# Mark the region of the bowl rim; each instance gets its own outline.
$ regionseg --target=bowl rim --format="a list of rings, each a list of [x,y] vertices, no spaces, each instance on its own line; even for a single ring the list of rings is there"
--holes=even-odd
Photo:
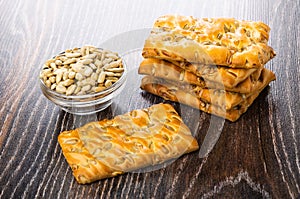
[[[81,100],[79,99],[93,98],[97,97],[100,95],[105,95],[102,97],[104,97],[110,94],[115,90],[122,86],[123,82],[124,84],[127,77],[127,67],[126,63],[123,58],[123,56],[118,55],[122,60],[124,70],[120,78],[110,86],[99,92],[95,92],[83,95],[67,95],[59,93],[47,87],[42,79],[39,77],[40,85],[41,88],[42,86],[42,90],[43,90],[50,94],[63,99],[68,100],[77,100],[75,99]],[[39,74],[40,75],[41,72],[43,68],[41,66]],[[59,54],[63,53],[65,52],[62,52]],[[101,49],[103,48],[98,48]]]

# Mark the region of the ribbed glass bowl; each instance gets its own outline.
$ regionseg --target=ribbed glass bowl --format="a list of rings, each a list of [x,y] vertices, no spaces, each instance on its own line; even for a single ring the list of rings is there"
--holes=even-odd
[[[78,115],[86,115],[98,112],[105,109],[112,103],[112,99],[118,95],[122,90],[125,86],[127,78],[127,69],[126,65],[122,59],[124,69],[123,73],[119,80],[109,87],[99,92],[83,95],[69,95],[61,94],[47,87],[44,83],[42,79],[39,79],[41,89],[43,94],[47,98],[52,102],[57,105],[66,112]]]

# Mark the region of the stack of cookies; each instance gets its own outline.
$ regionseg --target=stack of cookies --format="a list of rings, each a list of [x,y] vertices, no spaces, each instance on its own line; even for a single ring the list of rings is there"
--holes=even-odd
[[[275,56],[275,52],[268,44],[269,34],[270,28],[262,22],[244,21],[228,18],[211,18],[197,19],[193,17],[189,17],[176,15],[166,15],[157,19],[151,32],[145,43],[142,54],[144,58],[139,67],[139,74],[144,75],[141,84],[141,89],[164,98],[164,99],[179,102],[197,108],[205,112],[213,114],[227,119],[231,121],[236,121],[247,109],[253,102],[259,94],[271,81],[275,80],[275,74],[263,66]]]

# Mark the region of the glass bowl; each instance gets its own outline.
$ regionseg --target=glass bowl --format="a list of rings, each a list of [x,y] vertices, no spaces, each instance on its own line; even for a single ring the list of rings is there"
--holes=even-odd
[[[122,91],[125,86],[127,78],[127,69],[126,64],[122,58],[122,62],[124,70],[120,78],[109,87],[101,91],[83,95],[67,95],[59,93],[47,87],[42,79],[39,78],[40,87],[44,96],[52,102],[57,105],[63,110],[69,113],[80,115],[86,115],[95,113],[105,109],[112,104],[112,99],[118,95]]]

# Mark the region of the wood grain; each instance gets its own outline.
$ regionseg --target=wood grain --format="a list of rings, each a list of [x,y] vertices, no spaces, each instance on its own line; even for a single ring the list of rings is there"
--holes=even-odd
[[[219,0],[201,1],[181,1],[172,2],[164,0],[142,1],[119,1],[115,0],[95,1],[26,1],[0,1],[0,8],[0,121],[0,198],[300,198],[300,112],[300,84],[300,52],[299,1],[267,0],[269,1],[252,0],[240,1],[236,0],[224,1]],[[200,158],[198,152],[188,154],[161,168],[153,168],[148,171],[132,172],[121,176],[102,180],[85,186],[77,184],[57,142],[57,136],[61,131],[78,127],[90,121],[107,118],[136,109],[145,108],[155,103],[164,102],[174,105],[201,145],[207,132],[211,119],[216,119],[207,114],[183,105],[165,101],[139,89],[140,78],[137,74],[136,68],[141,60],[140,47],[134,46],[131,41],[138,42],[136,37],[131,38],[128,33],[121,45],[116,39],[116,48],[133,45],[131,51],[122,52],[130,70],[127,85],[120,96],[115,99],[113,104],[103,112],[88,116],[75,116],[62,111],[43,96],[38,85],[39,68],[45,60],[66,49],[87,44],[98,45],[113,42],[118,36],[132,31],[150,28],[159,15],[177,13],[199,17],[234,17],[240,19],[259,20],[271,25],[270,45],[276,50],[278,56],[265,66],[275,72],[277,80],[264,90],[247,112],[235,123],[225,121],[220,138],[211,153],[206,158]]]

